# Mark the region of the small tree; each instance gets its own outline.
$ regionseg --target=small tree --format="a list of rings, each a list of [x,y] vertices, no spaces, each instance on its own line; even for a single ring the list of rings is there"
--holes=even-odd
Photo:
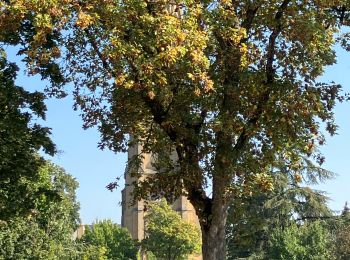
[[[136,259],[138,251],[138,249],[127,230],[120,227],[116,224],[109,220],[103,220],[95,223],[92,228],[87,228],[86,232],[81,239],[83,243],[87,245],[91,245],[96,246],[101,249],[102,248],[106,248],[106,253],[107,259],[114,259],[121,260]]]
[[[159,259],[167,259],[169,260],[182,259],[188,255],[199,251],[201,246],[201,238],[199,229],[193,225],[182,220],[179,214],[174,211],[167,203],[165,198],[158,203],[151,203],[148,215],[146,216],[147,232],[146,238],[142,242],[142,246],[146,251],[150,251]]]

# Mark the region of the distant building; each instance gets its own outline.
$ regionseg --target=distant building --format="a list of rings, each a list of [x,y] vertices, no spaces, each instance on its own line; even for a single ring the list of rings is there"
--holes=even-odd
[[[84,225],[83,224],[79,225],[79,226],[72,235],[72,239],[74,240],[79,239],[83,236],[85,232],[87,227],[93,228],[92,227],[94,226],[92,225]]]
[[[132,201],[131,192],[133,191],[133,187],[132,183],[138,180],[130,176],[130,173],[127,166],[124,177],[125,177],[125,187],[122,191],[122,219],[121,223],[122,227],[126,227],[129,231],[133,239],[142,240],[145,236],[145,224],[144,217],[146,213],[145,210],[145,205],[143,200],[139,201],[132,205]],[[198,218],[192,205],[186,197],[182,196],[173,203],[172,207],[175,211],[179,212],[183,220],[194,224],[199,227],[199,223]],[[140,179],[146,178],[156,172],[152,165],[152,154],[144,154],[144,158],[139,171],[143,173]],[[137,145],[128,148],[128,161],[134,156],[141,153],[142,149],[141,145]],[[202,259],[199,255],[190,257],[189,259]]]

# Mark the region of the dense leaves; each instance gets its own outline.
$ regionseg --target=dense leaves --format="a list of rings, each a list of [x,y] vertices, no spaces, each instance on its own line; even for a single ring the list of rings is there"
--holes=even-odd
[[[331,221],[329,221],[328,225],[328,229],[329,229],[333,237],[334,246],[333,249],[333,254],[336,260],[337,259],[342,260],[349,259],[350,255],[350,214],[348,206],[348,204],[346,203],[343,210],[341,214]]]
[[[329,231],[325,228],[324,228],[320,222],[313,222],[309,223],[306,223],[299,228],[295,223],[282,229],[274,229],[270,242],[269,255],[268,253],[267,259],[295,260],[322,259],[335,259],[332,253],[331,249],[333,245],[331,240]]]
[[[50,237],[57,237],[57,240],[63,236],[70,238],[73,231],[77,228],[80,223],[79,212],[80,207],[78,202],[76,200],[76,190],[78,187],[78,182],[62,168],[47,161],[44,166],[41,167],[40,172],[40,178],[38,182],[34,184],[39,189],[46,189],[50,191],[50,195],[39,195],[36,199],[36,208],[32,215],[42,228],[46,230]],[[53,198],[51,194],[55,195]]]
[[[159,202],[155,202],[151,204],[146,217],[146,237],[142,242],[142,246],[144,250],[151,252],[159,259],[175,260],[184,259],[190,254],[198,253],[200,246],[200,232],[198,228],[192,224],[188,223],[181,219],[181,216],[170,207],[164,199]]]
[[[132,239],[130,233],[125,229],[120,227],[116,224],[109,220],[103,220],[95,223],[90,227],[88,226],[80,242],[87,246],[93,246],[98,251],[103,251],[106,258],[104,259],[119,260],[132,260],[136,258],[138,252],[138,248],[136,244]],[[87,258],[92,260],[94,258]]]
[[[325,1],[268,0],[254,1],[202,1],[186,0],[182,1],[96,0],[81,1],[71,0],[17,0],[13,1],[0,1],[0,41],[9,44],[19,44],[30,74],[39,74],[52,81],[51,93],[61,95],[63,82],[72,81],[75,86],[76,105],[82,110],[85,127],[98,126],[102,135],[101,146],[120,151],[137,142],[141,144],[144,152],[152,152],[158,156],[155,165],[159,169],[159,173],[136,184],[134,195],[138,198],[147,198],[156,191],[174,198],[181,194],[186,194],[197,211],[202,229],[204,259],[225,259],[224,233],[228,206],[232,198],[239,195],[257,182],[264,191],[272,188],[270,179],[264,172],[283,166],[299,176],[307,165],[305,156],[321,164],[324,160],[316,148],[324,143],[323,126],[332,135],[336,130],[332,111],[337,100],[342,100],[338,84],[318,81],[325,66],[334,64],[337,60],[332,46],[339,40],[346,48],[348,35],[337,35],[341,27],[349,24],[349,3],[345,0]],[[139,164],[141,158],[135,158],[130,163]],[[208,185],[213,193],[206,194]],[[133,134],[133,142],[127,138]],[[176,160],[169,158],[175,154]]]
[[[78,257],[82,252],[72,239],[72,235],[79,222],[79,204],[76,202],[75,191],[78,185],[74,179],[61,168],[46,161],[45,165],[41,166],[38,173],[38,180],[31,183],[33,190],[38,190],[43,189],[57,195],[54,197],[45,193],[39,193],[33,198],[35,202],[35,207],[29,216],[20,216],[0,223],[0,259],[82,259]]]
[[[333,218],[333,214],[327,205],[328,199],[323,191],[313,190],[303,185],[302,179],[292,173],[282,171],[269,173],[274,189],[267,192],[263,192],[259,189],[252,189],[245,194],[235,199],[230,206],[226,229],[228,258],[232,259],[264,256],[268,250],[271,237],[275,229],[279,230],[289,226],[293,223],[301,223],[304,221],[313,221],[321,219],[329,219]],[[332,178],[333,173],[310,164],[306,170],[312,178],[308,180],[304,174],[304,181],[314,184],[317,184],[316,180],[321,181]],[[317,174],[318,178],[314,179]]]
[[[43,101],[44,97],[42,93],[35,92],[31,94],[22,88],[15,85],[16,74],[18,69],[15,64],[7,62],[4,52],[0,48],[0,220],[5,220],[17,215],[28,214],[35,206],[35,198],[48,191],[43,187],[37,188],[35,183],[38,182],[40,177],[38,173],[43,161],[37,154],[39,150],[43,149],[43,151],[51,155],[55,154],[55,147],[49,137],[50,129],[35,123],[36,119],[40,118],[44,119],[46,108]]]

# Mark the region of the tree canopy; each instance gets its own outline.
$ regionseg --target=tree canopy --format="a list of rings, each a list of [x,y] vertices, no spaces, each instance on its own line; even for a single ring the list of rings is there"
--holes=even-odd
[[[82,252],[72,239],[73,233],[80,222],[78,213],[79,205],[76,201],[75,191],[78,186],[76,180],[61,168],[47,161],[44,165],[39,168],[38,177],[36,181],[30,183],[34,191],[45,189],[47,193],[35,193],[33,198],[35,207],[31,210],[30,215],[18,216],[12,218],[6,221],[0,222],[0,259],[82,259],[78,257]]]
[[[350,214],[349,210],[348,203],[346,202],[342,211],[341,214],[328,223],[328,228],[333,236],[333,241],[334,245],[333,249],[334,257],[335,259],[344,260],[349,258],[350,256]]]
[[[269,255],[268,253],[267,259],[296,259],[294,260],[301,259],[305,260],[312,259],[336,259],[332,253],[333,242],[330,238],[330,234],[328,230],[322,226],[320,222],[316,221],[314,222],[306,223],[300,227],[299,227],[294,223],[284,229],[278,228],[274,230],[270,242]]]
[[[318,190],[314,190],[306,186],[304,182],[315,185],[320,181],[324,181],[333,177],[333,173],[318,167],[310,166],[307,171],[312,178],[308,179],[307,177],[295,176],[281,169],[279,173],[270,173],[274,189],[266,192],[256,189],[239,197],[236,197],[230,206],[229,211],[226,230],[228,259],[269,259],[268,251],[277,240],[275,235],[285,229],[293,230],[293,236],[300,233],[296,224],[299,224],[321,220],[323,221],[332,222],[337,218],[331,210],[327,207],[328,198],[324,192]],[[329,233],[330,228],[324,224],[320,232]],[[283,248],[287,245],[282,242],[275,246]],[[314,178],[316,174],[320,178]],[[329,236],[325,239],[329,242]],[[326,251],[331,254],[331,250]],[[309,227],[303,229],[309,230]],[[304,234],[297,239],[306,235]]]
[[[50,93],[61,95],[64,83],[73,82],[77,108],[81,108],[85,127],[97,125],[102,135],[100,146],[122,151],[135,142],[141,143],[144,152],[151,152],[157,155],[158,174],[137,183],[134,196],[144,199],[157,192],[174,198],[181,194],[187,195],[196,210],[202,229],[204,259],[225,259],[225,224],[230,200],[258,181],[262,189],[271,188],[271,181],[264,172],[273,170],[282,164],[297,176],[303,173],[307,163],[305,156],[321,164],[325,159],[318,152],[318,146],[324,144],[323,125],[330,134],[334,134],[336,130],[332,111],[337,100],[341,100],[339,85],[331,82],[318,82],[325,66],[333,64],[337,61],[333,47],[337,42],[348,48],[348,33],[342,34],[338,31],[349,23],[349,3],[345,0],[298,1],[294,0],[224,1],[112,0],[97,1],[55,0],[17,0],[13,1],[0,1],[0,41],[6,44],[19,45],[30,74],[39,74],[51,81]],[[212,193],[206,193],[206,187],[211,187]],[[177,158],[174,162],[171,157],[174,152]],[[137,164],[140,158],[134,158],[133,162]]]
[[[132,260],[136,258],[138,251],[137,243],[133,241],[129,232],[125,229],[120,227],[116,224],[109,220],[103,220],[95,223],[90,227],[88,225],[84,234],[81,239],[81,242],[89,246],[94,246],[99,250],[103,249],[105,253],[106,259],[117,260]]]

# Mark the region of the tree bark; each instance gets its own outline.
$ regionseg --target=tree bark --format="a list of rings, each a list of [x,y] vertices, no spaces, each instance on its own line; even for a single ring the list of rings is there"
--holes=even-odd
[[[222,260],[226,259],[226,252],[225,233],[225,229],[227,217],[227,206],[220,203],[222,205],[213,204],[212,219],[211,223],[208,225],[201,225],[202,237],[202,252],[203,260]]]

